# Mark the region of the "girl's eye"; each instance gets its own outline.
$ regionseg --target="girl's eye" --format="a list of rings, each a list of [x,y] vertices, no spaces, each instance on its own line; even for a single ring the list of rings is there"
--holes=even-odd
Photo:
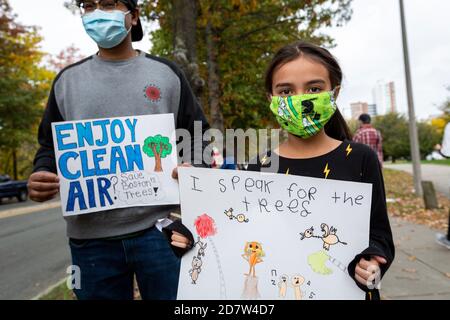
[[[323,91],[322,88],[317,87],[313,87],[309,89],[308,88],[308,93],[319,93]]]
[[[293,91],[290,89],[284,89],[282,90],[278,93],[282,96],[289,96],[293,95]]]

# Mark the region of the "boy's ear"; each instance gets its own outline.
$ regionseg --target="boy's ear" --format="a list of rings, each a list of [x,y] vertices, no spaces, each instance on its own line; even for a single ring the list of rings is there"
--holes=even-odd
[[[267,93],[266,96],[267,99],[270,103],[272,100],[272,94]]]
[[[140,10],[141,9],[137,8],[132,12],[132,25],[135,26],[137,25],[140,14]]]

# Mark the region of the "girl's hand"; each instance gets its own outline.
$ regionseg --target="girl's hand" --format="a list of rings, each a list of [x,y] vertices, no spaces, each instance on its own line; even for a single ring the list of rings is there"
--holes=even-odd
[[[186,248],[191,247],[191,244],[188,238],[187,238],[183,235],[177,232],[173,231],[172,232],[171,240],[171,245],[173,245],[173,246],[185,249]]]
[[[362,257],[356,266],[355,271],[355,277],[358,282],[363,285],[367,287],[370,285],[374,285],[373,281],[377,272],[379,272],[379,268],[380,264],[386,264],[387,262],[385,258],[378,256],[372,256],[370,261],[363,258]],[[377,286],[377,283],[374,284]]]
[[[178,181],[178,167],[191,167],[193,166],[189,163],[184,163],[182,164],[177,167],[173,169],[172,173],[172,177],[173,179],[177,179]]]

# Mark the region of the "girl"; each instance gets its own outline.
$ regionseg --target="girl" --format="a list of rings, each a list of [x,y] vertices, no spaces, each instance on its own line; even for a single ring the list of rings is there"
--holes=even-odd
[[[387,213],[383,178],[377,156],[370,148],[364,145],[351,142],[351,136],[347,125],[335,103],[342,80],[342,72],[336,60],[326,49],[304,42],[297,42],[279,49],[268,68],[265,83],[266,92],[271,102],[270,107],[278,122],[288,133],[288,139],[277,148],[258,160],[256,164],[250,164],[247,170],[258,171],[267,166],[266,160],[274,156],[279,159],[278,173],[282,173],[314,177],[371,183],[373,186],[370,225],[370,243],[368,248],[354,258],[348,267],[348,271],[360,288],[366,292],[366,299],[379,299],[378,289],[369,290],[368,286],[373,288],[371,281],[374,271],[380,269],[382,277],[394,259],[394,248],[391,230]]]

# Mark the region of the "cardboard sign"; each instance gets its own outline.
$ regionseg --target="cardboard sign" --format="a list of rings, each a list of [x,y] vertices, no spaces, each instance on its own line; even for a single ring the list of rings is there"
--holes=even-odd
[[[177,166],[176,140],[173,114],[155,115],[137,116],[52,123],[54,146],[58,173],[60,180],[60,190],[63,213],[66,216],[89,213],[117,208],[154,205],[179,204],[179,194],[177,181],[171,177],[172,170]]]
[[[372,185],[368,184],[288,175],[253,172],[194,168],[180,168],[179,173],[181,206],[183,223],[191,230],[195,239],[195,247],[182,258],[178,294],[178,299],[364,299],[365,293],[357,287],[347,271],[348,264],[368,246]]]

